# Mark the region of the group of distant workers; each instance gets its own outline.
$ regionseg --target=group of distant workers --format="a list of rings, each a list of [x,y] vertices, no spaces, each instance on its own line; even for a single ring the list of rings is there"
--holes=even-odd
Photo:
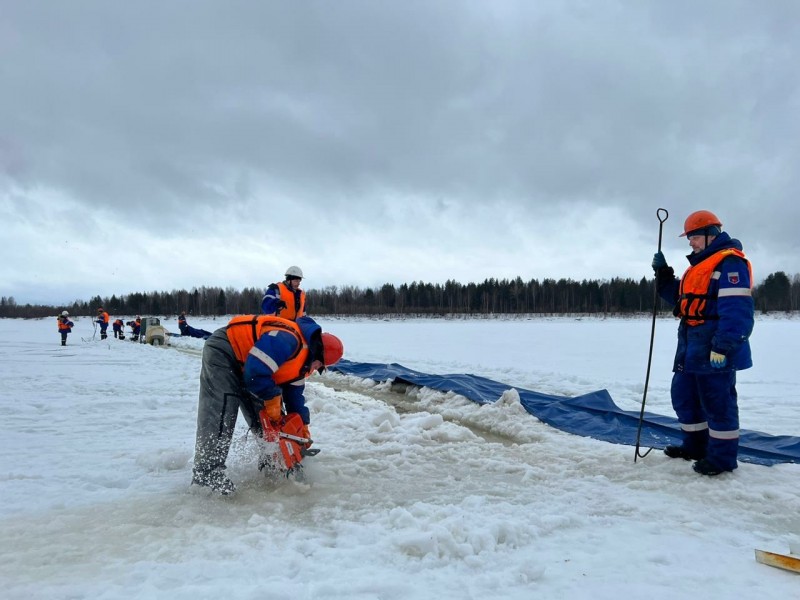
[[[138,341],[141,327],[141,320],[138,315],[135,319],[124,323],[121,319],[113,320],[112,327],[114,338],[121,340],[126,339],[124,332],[123,326],[126,325],[130,327],[133,341]],[[59,333],[61,337],[61,345],[66,347],[68,334],[72,332],[74,324],[70,319],[69,311],[65,310],[57,317],[57,325]],[[95,325],[100,327],[100,339],[104,340],[108,338],[107,330],[109,325],[110,319],[109,313],[102,307],[98,307],[96,317],[94,321]]]

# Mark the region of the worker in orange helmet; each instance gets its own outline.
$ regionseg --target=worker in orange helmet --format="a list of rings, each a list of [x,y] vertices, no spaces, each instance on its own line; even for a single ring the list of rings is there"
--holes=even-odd
[[[321,328],[311,317],[300,317],[296,322],[269,315],[245,315],[235,317],[224,327],[215,331],[205,342],[201,367],[196,442],[192,483],[209,488],[224,495],[235,492],[235,487],[224,471],[239,409],[251,429],[261,433],[259,414],[263,409],[271,422],[278,423],[282,416],[282,403],[286,412],[299,414],[304,424],[303,437],[308,439],[309,409],[305,406],[304,381],[314,372],[336,363],[343,355],[343,343],[334,335],[322,332]]]
[[[751,368],[752,360],[749,340],[754,324],[754,304],[751,291],[753,278],[751,264],[742,251],[742,243],[723,232],[721,220],[709,210],[700,210],[688,215],[681,236],[686,236],[692,251],[687,257],[690,266],[679,280],[660,250],[654,256],[653,263],[659,296],[674,306],[674,313],[680,320],[671,389],[672,404],[681,425],[683,440],[681,446],[667,446],[664,451],[668,457],[695,460],[693,468],[699,474],[711,476],[737,469],[739,425],[736,383],[736,371]]]

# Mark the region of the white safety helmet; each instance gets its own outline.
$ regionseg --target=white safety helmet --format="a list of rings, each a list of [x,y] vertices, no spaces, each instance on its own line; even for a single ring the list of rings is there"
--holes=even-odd
[[[294,278],[298,278],[303,279],[303,273],[299,266],[289,266],[286,271],[285,276],[287,279]]]
[[[70,316],[69,315],[68,311],[64,310],[63,312],[62,310],[61,316],[66,317]]]

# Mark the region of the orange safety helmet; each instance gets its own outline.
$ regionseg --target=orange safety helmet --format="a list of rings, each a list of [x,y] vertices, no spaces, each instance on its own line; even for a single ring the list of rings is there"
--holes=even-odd
[[[722,223],[715,214],[707,210],[700,210],[690,214],[686,219],[684,225],[684,232],[678,237],[683,237],[694,231],[701,230],[714,226],[722,228]]]
[[[323,346],[323,361],[326,366],[330,366],[336,363],[342,358],[344,350],[342,342],[339,338],[332,334],[326,332],[321,334]]]

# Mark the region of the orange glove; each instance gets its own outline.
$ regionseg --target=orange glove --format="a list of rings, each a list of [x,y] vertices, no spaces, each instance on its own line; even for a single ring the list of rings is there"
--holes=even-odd
[[[271,421],[276,422],[280,421],[281,418],[282,400],[281,394],[264,401],[263,409],[266,413],[267,418]]]
[[[305,439],[311,440],[311,439],[310,433],[308,425],[304,425],[302,431],[302,437],[307,438]],[[309,443],[305,444],[306,449],[312,445],[311,441],[310,440]]]

